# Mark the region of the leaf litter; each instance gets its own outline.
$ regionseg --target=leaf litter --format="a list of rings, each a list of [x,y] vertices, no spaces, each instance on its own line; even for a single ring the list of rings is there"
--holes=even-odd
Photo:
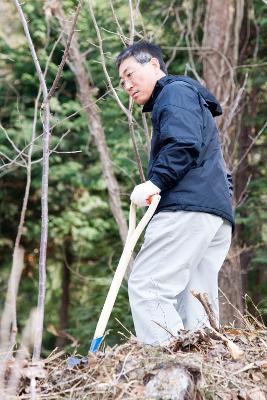
[[[5,366],[5,380],[1,388],[2,398],[6,400],[17,399],[42,399],[53,400],[68,399],[77,400],[86,399],[99,400],[131,400],[135,399],[146,400],[194,400],[214,399],[233,400],[267,400],[267,329],[263,326],[248,329],[224,328],[219,332],[212,328],[207,328],[195,332],[181,331],[168,347],[153,347],[138,343],[133,336],[124,344],[113,347],[108,347],[103,351],[88,355],[88,363],[70,368],[67,362],[67,355],[62,352],[54,352],[46,359],[39,363],[34,364],[26,360],[16,365],[16,361],[8,361]],[[16,394],[11,392],[8,383],[14,369],[19,370],[19,381]],[[34,394],[32,389],[34,378]]]

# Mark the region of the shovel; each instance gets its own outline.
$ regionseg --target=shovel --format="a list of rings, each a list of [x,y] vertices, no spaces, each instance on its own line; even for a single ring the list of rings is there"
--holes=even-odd
[[[102,342],[107,324],[111,313],[120,287],[128,265],[133,253],[136,244],[141,234],[153,215],[160,201],[160,195],[153,195],[151,198],[151,202],[149,207],[136,227],[136,205],[132,202],[130,206],[128,234],[120,260],[116,270],[109,290],[97,324],[94,336],[90,347],[89,352],[95,353],[99,348]],[[84,357],[80,360],[75,357],[68,358],[68,364],[71,366],[78,365],[81,363],[87,363],[88,361],[86,357]]]

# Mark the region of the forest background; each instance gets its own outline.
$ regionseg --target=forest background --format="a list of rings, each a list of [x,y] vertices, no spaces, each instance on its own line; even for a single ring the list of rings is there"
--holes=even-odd
[[[210,88],[222,103],[224,115],[217,119],[225,158],[234,178],[234,202],[237,224],[232,247],[221,273],[220,284],[222,291],[237,310],[227,304],[225,297],[221,292],[221,307],[222,323],[238,322],[238,310],[245,314],[247,308],[257,316],[267,322],[267,201],[266,186],[267,170],[266,161],[267,133],[266,129],[267,75],[267,4],[262,0],[235,0],[198,2],[193,0],[153,1],[106,1],[85,1],[80,10],[68,57],[54,95],[50,98],[50,164],[48,202],[49,212],[49,225],[46,266],[46,288],[43,351],[44,356],[57,346],[86,352],[123,246],[131,189],[139,183],[141,170],[145,173],[149,152],[150,120],[142,115],[139,107],[129,104],[127,97],[118,86],[118,76],[114,63],[116,55],[132,40],[148,39],[161,46],[170,74],[185,74],[199,80]],[[41,228],[42,143],[44,110],[38,77],[14,2],[2,1],[0,12],[0,290],[0,306],[3,311],[12,263],[21,266],[21,275],[17,296],[17,310],[18,334],[22,332],[32,310],[37,304],[39,275],[38,270]],[[65,48],[78,3],[74,1],[40,1],[26,0],[22,6],[48,89],[52,86]],[[118,343],[133,330],[125,281],[120,291],[109,324],[108,345]],[[20,218],[24,203],[26,211],[24,221]],[[142,167],[135,157],[138,152]],[[105,66],[110,80],[105,73]]]

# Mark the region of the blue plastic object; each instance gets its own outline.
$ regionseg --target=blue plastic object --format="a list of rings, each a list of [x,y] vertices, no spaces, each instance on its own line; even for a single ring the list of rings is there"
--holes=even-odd
[[[100,346],[103,339],[103,336],[96,338],[93,339],[91,344],[90,349],[89,351],[94,353],[95,352],[99,349]]]
[[[79,358],[75,357],[70,357],[67,359],[67,363],[68,367],[73,368],[76,366],[83,365],[87,365],[88,363],[88,358],[86,357]],[[104,336],[93,339],[90,347],[89,352],[95,353],[99,348],[102,342],[103,338],[103,337]]]
[[[87,357],[83,357],[80,359],[76,357],[69,357],[67,360],[67,365],[72,368],[79,365],[84,364],[84,365],[88,364],[88,359]]]

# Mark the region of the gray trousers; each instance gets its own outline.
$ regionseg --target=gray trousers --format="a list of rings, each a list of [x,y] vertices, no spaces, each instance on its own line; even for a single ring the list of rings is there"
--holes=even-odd
[[[128,284],[129,298],[137,339],[145,344],[160,345],[168,344],[180,329],[196,330],[205,325],[209,325],[207,316],[202,305],[193,296],[189,291],[193,290],[207,293],[217,319],[219,320],[218,293],[218,273],[228,252],[231,241],[231,227],[230,223],[215,215],[199,212],[178,211],[174,212],[160,212],[153,217],[146,230],[144,243],[135,260]]]

